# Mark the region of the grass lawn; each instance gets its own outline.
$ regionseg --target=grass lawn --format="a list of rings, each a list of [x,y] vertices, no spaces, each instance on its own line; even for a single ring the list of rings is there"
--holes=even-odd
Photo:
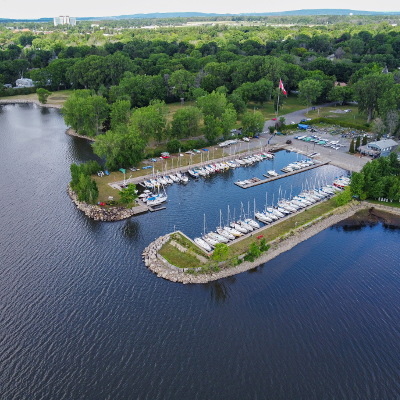
[[[257,241],[256,236],[263,235],[267,242],[271,241],[295,228],[305,224],[326,213],[336,208],[335,199],[332,198],[304,211],[291,217],[284,219],[280,222],[272,226],[266,226],[265,228],[258,231],[253,235],[241,241],[234,243],[230,246],[232,256],[243,254],[249,249],[250,245],[253,241]]]
[[[186,252],[182,252],[168,242],[161,248],[160,253],[167,261],[176,266],[180,268],[196,268],[206,266],[196,257],[196,253],[197,254],[203,257],[207,258],[206,254],[201,250],[185,236],[178,232],[170,234],[172,240],[173,240],[188,250]]]
[[[280,99],[281,106],[279,109],[279,115],[287,114],[296,111],[304,109],[307,107],[297,96],[290,96],[286,98],[285,96],[281,96]],[[276,115],[276,110],[274,106],[274,101],[270,101],[262,105],[262,106],[258,103],[250,102],[247,107],[248,111],[255,111],[253,110],[259,111],[262,113],[266,120],[273,119]]]
[[[169,263],[176,266],[180,268],[197,268],[202,266],[199,260],[193,255],[187,252],[183,253],[169,243],[166,243],[159,251],[160,255],[166,259]]]
[[[189,106],[195,106],[197,102],[193,101],[185,101],[183,106],[180,102],[172,103],[167,104],[168,112],[167,117],[166,117],[168,122],[171,122],[173,118],[174,113],[180,109]]]
[[[312,119],[321,117],[326,118],[332,119],[332,123],[339,122],[339,121],[361,125],[365,124],[367,120],[365,115],[359,114],[357,106],[351,105],[343,105],[345,106],[329,107],[325,107],[318,110],[313,111],[309,111],[306,117]],[[343,110],[347,109],[351,110],[351,112],[345,113],[336,113],[335,111]]]
[[[50,105],[61,106],[68,98],[73,91],[71,90],[65,90],[61,91],[53,92],[52,93],[48,98],[47,104]],[[36,93],[31,93],[33,94],[23,95],[10,96],[4,97],[0,97],[1,100],[33,100],[38,101],[38,97]]]

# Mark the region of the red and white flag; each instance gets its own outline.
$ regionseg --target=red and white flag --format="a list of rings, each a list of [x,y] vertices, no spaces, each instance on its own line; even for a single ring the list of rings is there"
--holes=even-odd
[[[280,78],[279,87],[282,91],[284,95],[287,95],[287,92],[284,87],[281,79]]]

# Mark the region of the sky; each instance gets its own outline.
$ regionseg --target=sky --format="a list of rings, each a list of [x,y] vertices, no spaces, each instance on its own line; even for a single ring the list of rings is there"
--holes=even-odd
[[[31,18],[52,17],[60,15],[66,15],[78,17],[124,15],[141,13],[193,11],[211,13],[238,13],[269,12],[304,9],[319,9],[324,8],[347,9],[374,11],[400,11],[400,3],[394,0],[382,2],[378,2],[370,0],[337,0],[333,3],[328,3],[317,0],[304,0],[300,2],[296,0],[286,0],[283,5],[282,2],[262,1],[248,3],[242,0],[204,0],[200,1],[184,0],[152,0],[148,1],[122,0],[115,1],[103,0],[27,0],[0,0],[0,18]]]

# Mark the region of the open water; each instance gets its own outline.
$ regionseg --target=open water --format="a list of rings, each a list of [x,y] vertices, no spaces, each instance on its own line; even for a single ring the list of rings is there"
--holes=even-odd
[[[183,186],[174,185],[168,189],[169,199],[166,210],[114,223],[89,221],[70,201],[66,193],[70,163],[94,158],[89,144],[83,140],[65,135],[65,125],[58,111],[29,105],[8,105],[0,108],[0,399],[114,400],[133,399],[400,399],[400,267],[398,251],[400,231],[380,224],[357,229],[330,228],[268,263],[246,273],[204,285],[186,286],[162,280],[147,270],[141,261],[141,252],[150,241],[176,227],[192,237],[202,233],[205,213],[208,230],[219,224],[220,210],[226,220],[228,204],[231,214],[239,215],[241,209],[262,208],[267,191],[269,204],[281,194],[297,193],[304,185],[331,179],[344,172],[330,165],[272,183],[245,190],[235,187],[233,181],[261,175],[269,169],[278,169],[298,157],[295,153],[279,152],[274,162],[267,161]]]

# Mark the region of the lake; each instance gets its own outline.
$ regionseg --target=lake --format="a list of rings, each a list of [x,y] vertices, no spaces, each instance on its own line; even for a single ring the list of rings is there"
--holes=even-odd
[[[95,158],[88,143],[84,140],[66,135],[64,122],[58,111],[29,105],[0,106],[0,223],[0,399],[88,399],[92,400],[143,399],[392,399],[400,397],[399,365],[400,343],[400,278],[398,248],[400,230],[382,224],[346,229],[346,224],[326,230],[269,262],[243,274],[202,285],[182,285],[159,279],[142,264],[141,251],[153,239],[176,228],[193,237],[203,232],[204,214],[208,230],[219,224],[220,212],[226,219],[228,204],[232,215],[253,208],[255,198],[258,209],[275,200],[281,194],[295,194],[305,186],[330,180],[344,171],[332,166],[322,167],[271,183],[244,190],[234,185],[232,181],[259,176],[268,169],[277,169],[298,157],[295,153],[279,152],[273,162],[268,161],[188,184],[169,186],[167,209],[114,223],[103,223],[87,219],[71,202],[66,192],[70,164]]]

